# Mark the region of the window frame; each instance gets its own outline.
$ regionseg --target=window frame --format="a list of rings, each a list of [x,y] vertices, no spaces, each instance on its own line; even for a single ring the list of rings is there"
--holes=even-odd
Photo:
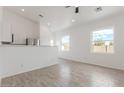
[[[103,28],[94,30],[90,32],[90,47],[89,45],[90,49],[90,53],[93,54],[108,54],[106,55],[110,54],[111,55],[115,53],[115,32],[114,27],[108,27],[104,28],[106,27]],[[93,32],[105,30],[106,29],[112,29],[113,33],[113,52],[109,53],[111,52],[94,52],[92,48],[93,36]]]
[[[68,35],[66,35],[62,37],[61,40],[61,45],[60,49],[62,52],[66,52],[70,51],[70,36]],[[69,43],[68,41],[69,47],[69,49],[68,50],[64,50],[64,48],[62,51],[62,48],[63,44],[62,39],[65,37],[69,37]]]

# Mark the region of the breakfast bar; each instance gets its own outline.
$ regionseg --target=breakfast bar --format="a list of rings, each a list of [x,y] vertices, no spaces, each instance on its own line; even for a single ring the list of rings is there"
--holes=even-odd
[[[2,73],[1,76],[2,78],[10,76],[21,73],[25,72],[30,71],[41,68],[46,67],[48,66],[57,64],[58,52],[57,47],[55,46],[29,46],[31,45],[27,46],[12,46],[6,45],[8,46],[0,46],[0,67],[1,65],[0,69]]]

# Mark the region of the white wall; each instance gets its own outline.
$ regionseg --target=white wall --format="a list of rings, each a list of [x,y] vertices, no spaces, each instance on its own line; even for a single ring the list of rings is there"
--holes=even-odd
[[[3,13],[3,8],[4,7],[0,6],[0,42],[2,38],[1,34],[2,36],[2,25]],[[1,46],[1,41],[0,44]]]
[[[70,35],[70,51],[68,52],[60,52],[60,57],[63,58],[74,60],[87,63],[99,65],[107,67],[115,68],[119,69],[123,69],[124,71],[124,44],[123,40],[124,36],[124,15],[119,15],[117,16],[112,16],[108,18],[103,18],[105,19],[95,21],[84,25],[85,24],[79,24],[72,27],[56,33],[56,42],[60,42],[61,38],[65,35]],[[114,39],[114,43],[115,53],[113,54],[99,54],[91,53],[90,48],[91,45],[90,44],[91,42],[90,41],[91,37],[90,36],[91,32],[96,30],[110,28],[108,27],[113,27],[114,29],[114,34],[115,32]]]
[[[39,24],[32,21],[14,12],[5,8],[3,10],[3,24],[6,23],[11,24],[11,32],[14,33],[15,37],[15,42],[13,43],[25,43],[25,41],[26,37],[35,38],[39,38],[39,32],[40,34],[39,28],[40,30]]]
[[[57,47],[51,47],[47,46],[49,47],[43,46],[39,47],[33,46],[12,46],[14,47],[8,46],[1,46],[0,49],[0,66],[1,66],[0,70],[2,73],[2,78],[3,78],[17,74],[25,72],[34,70],[38,69],[52,65],[57,64],[58,52]]]
[[[2,28],[2,23],[3,11],[3,7],[0,7],[0,42],[1,40]],[[0,64],[0,83],[1,83],[2,71],[1,70],[2,66]],[[1,41],[0,44],[1,46]]]
[[[40,45],[51,45],[50,41],[53,40],[55,41],[54,34],[50,31],[49,27],[48,27],[44,25],[40,24]]]

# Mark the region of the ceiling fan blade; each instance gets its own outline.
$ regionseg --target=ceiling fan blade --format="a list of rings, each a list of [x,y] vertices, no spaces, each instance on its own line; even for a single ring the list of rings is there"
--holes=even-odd
[[[70,6],[64,6],[67,8],[72,7]]]
[[[79,13],[79,6],[76,6],[75,9],[75,13]],[[70,6],[65,6],[65,8],[68,8],[72,6]]]
[[[79,13],[79,7],[76,7],[75,9],[75,13]]]

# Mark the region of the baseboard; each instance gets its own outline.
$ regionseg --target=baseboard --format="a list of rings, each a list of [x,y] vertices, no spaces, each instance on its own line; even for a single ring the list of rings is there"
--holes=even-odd
[[[101,65],[95,64],[91,64],[93,63],[87,62],[87,63],[84,61],[75,60],[70,58],[64,58],[60,57],[60,59],[67,60],[75,62],[79,62],[85,64],[96,66],[107,68],[111,69],[120,70],[124,71],[124,69],[119,68],[110,66]]]

